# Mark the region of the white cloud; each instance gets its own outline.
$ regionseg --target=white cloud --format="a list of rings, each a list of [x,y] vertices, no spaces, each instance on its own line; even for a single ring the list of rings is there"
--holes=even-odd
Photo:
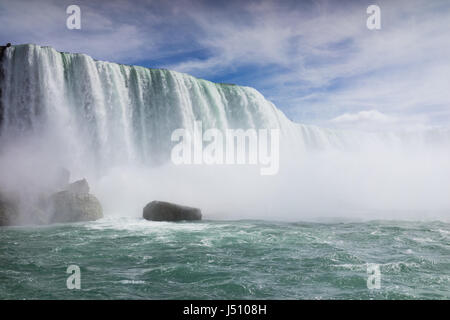
[[[393,131],[414,131],[430,129],[432,127],[425,124],[423,117],[418,116],[404,117],[400,115],[385,114],[377,110],[364,110],[353,113],[345,113],[323,123],[325,125],[332,128],[350,130],[355,130],[376,132]]]
[[[331,122],[340,124],[344,123],[349,124],[364,122],[383,123],[381,124],[391,123],[395,120],[393,118],[383,114],[376,110],[371,110],[367,111],[361,111],[357,113],[352,114],[346,113],[335,118],[331,120]]]
[[[11,42],[15,44],[30,43],[51,46],[60,51],[86,53],[98,59],[120,62],[136,60],[147,54],[158,37],[153,33],[148,34],[134,21],[120,21],[114,13],[124,9],[119,7],[123,2],[109,2],[111,6],[95,8],[96,2],[83,2],[79,4],[81,8],[81,30],[68,30],[66,26],[67,13],[66,8],[74,1],[59,1],[55,0],[41,1],[25,1],[21,0],[11,1],[5,1],[0,2],[0,19],[2,26],[0,33],[0,38],[7,42]],[[115,11],[110,10],[115,7]]]

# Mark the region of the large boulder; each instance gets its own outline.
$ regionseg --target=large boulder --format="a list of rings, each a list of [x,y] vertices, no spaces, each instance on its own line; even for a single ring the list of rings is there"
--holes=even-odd
[[[88,221],[92,221],[97,220],[103,217],[103,212],[102,207],[98,199],[93,195],[86,193],[76,193],[66,190],[53,194],[50,198],[50,219],[49,223],[64,223]]]
[[[65,190],[54,194],[50,197],[48,205],[50,213],[50,219],[49,223],[64,223],[73,222],[92,221],[97,220],[103,217],[103,212],[102,207],[98,199],[93,195],[89,193],[90,189],[86,179],[82,179],[67,185]]]
[[[144,207],[143,212],[143,216],[146,220],[159,221],[171,221],[194,220],[201,220],[202,216],[200,209],[161,201],[152,201]]]
[[[39,193],[29,194],[25,192],[20,192],[16,193],[12,192],[0,192],[0,226],[23,225],[44,225],[54,223],[65,223],[97,220],[103,217],[103,212],[102,207],[98,199],[93,195],[89,193],[90,189],[87,181],[83,179],[69,184],[70,171],[61,168],[55,175],[48,177],[54,192],[62,189],[64,190],[51,194],[46,190]]]

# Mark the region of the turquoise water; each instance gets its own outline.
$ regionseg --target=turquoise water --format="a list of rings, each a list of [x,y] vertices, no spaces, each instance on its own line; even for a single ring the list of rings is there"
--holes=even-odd
[[[124,218],[120,219],[105,219],[95,222],[37,227],[18,227],[0,228],[0,299],[450,299],[450,224],[441,222],[406,222],[376,221],[364,223],[280,223],[261,221],[204,221],[192,223],[166,223]],[[70,290],[66,288],[67,267],[74,264],[81,268],[81,290]],[[367,285],[367,263],[379,264],[381,274],[381,288],[368,290]]]

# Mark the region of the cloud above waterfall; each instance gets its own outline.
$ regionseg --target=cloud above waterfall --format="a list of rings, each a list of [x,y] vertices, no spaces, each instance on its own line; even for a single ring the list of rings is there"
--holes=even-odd
[[[369,110],[367,111],[362,111],[355,113],[346,113],[335,118],[330,121],[333,124],[339,126],[348,126],[352,127],[356,125],[370,126],[373,127],[390,125],[396,123],[396,119],[392,116],[388,116],[376,110]]]
[[[366,9],[374,1],[334,1],[330,0],[308,1],[236,1],[177,0],[129,1],[122,0],[100,1],[76,1],[82,11],[82,30],[69,30],[65,27],[67,6],[75,2],[63,0],[26,1],[22,0],[0,0],[0,42],[33,43],[52,46],[61,51],[82,52],[102,60],[153,67],[164,67],[214,81],[240,84],[255,87],[295,121],[327,125],[340,116],[375,110],[385,115],[393,115],[403,123],[422,125],[448,126],[450,122],[450,33],[450,2],[443,0],[428,1],[420,0],[376,1],[381,9],[381,30],[371,31],[366,28]],[[354,126],[366,121],[357,116]]]
[[[330,128],[352,130],[369,131],[374,132],[382,130],[383,131],[387,130],[392,131],[417,131],[430,129],[430,125],[423,124],[427,122],[421,116],[413,115],[406,117],[394,114],[385,114],[377,110],[365,110],[353,113],[345,113],[334,118],[324,123],[325,126]]]

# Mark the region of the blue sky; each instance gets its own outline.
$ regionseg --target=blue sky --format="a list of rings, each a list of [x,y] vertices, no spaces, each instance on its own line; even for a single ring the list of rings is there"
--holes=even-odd
[[[450,2],[437,0],[373,1],[222,1],[218,0],[200,1],[185,0],[132,1],[114,0],[102,1],[46,0],[40,1],[0,0],[0,42],[31,43],[51,46],[60,51],[87,53],[97,59],[181,71],[216,82],[234,83],[254,87],[272,101],[294,121],[332,127],[390,128],[448,126],[450,121]],[[66,7],[75,3],[81,7],[82,30],[67,30],[66,25]],[[366,26],[366,7],[375,3],[381,7],[381,30],[368,30]]]

